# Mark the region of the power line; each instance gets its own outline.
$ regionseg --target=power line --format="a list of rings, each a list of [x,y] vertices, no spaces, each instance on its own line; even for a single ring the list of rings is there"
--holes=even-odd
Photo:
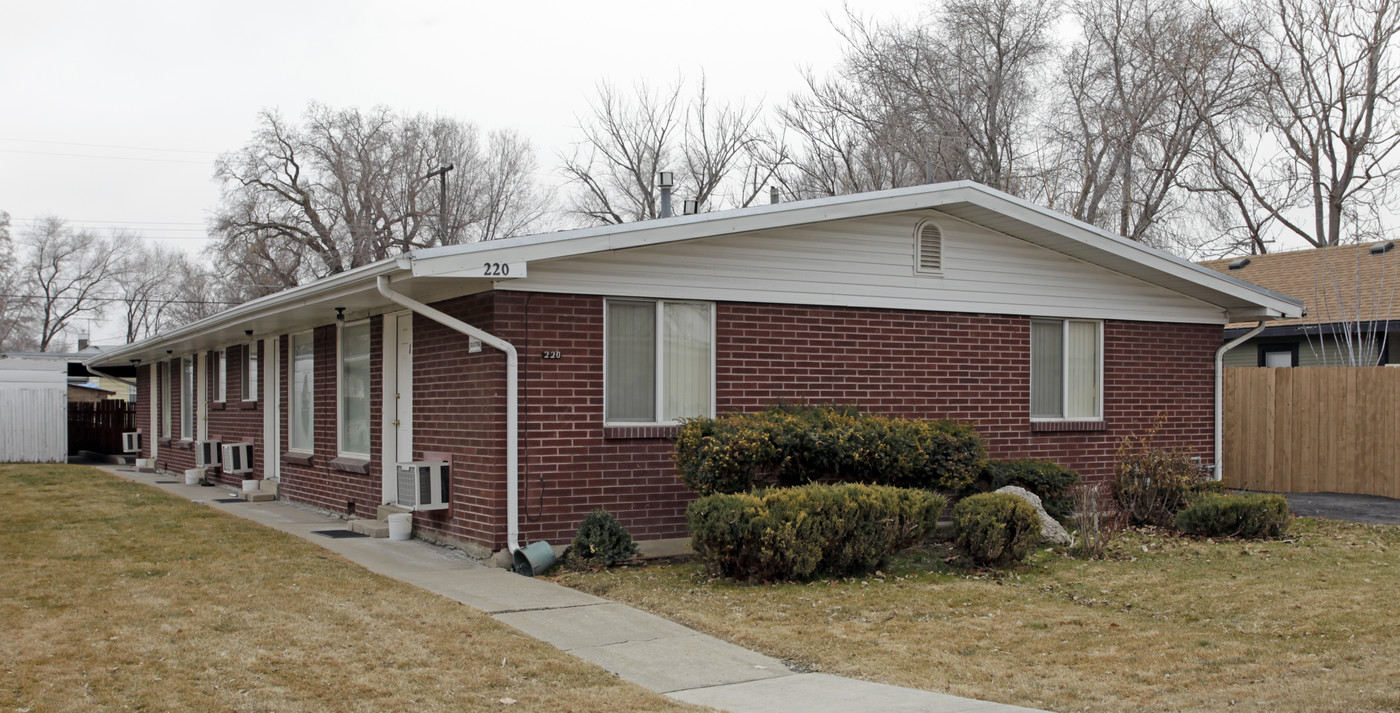
[[[176,153],[184,153],[208,155],[218,155],[219,152],[209,151],[159,148],[87,143],[9,138],[0,137],[0,141],[75,146],[129,150],[154,151]]]
[[[134,300],[163,304],[221,305],[237,305],[243,303],[238,301],[207,300],[148,299],[150,300]],[[85,297],[85,301],[100,303],[109,303],[116,302],[125,303],[133,301],[118,297]],[[0,298],[15,299],[50,299],[42,295],[8,294],[0,294]],[[51,299],[60,300],[72,300],[77,298],[61,296]]]
[[[65,224],[134,224],[157,225],[172,225],[203,226],[204,222],[182,221],[141,221],[119,220],[102,220],[98,219],[84,220],[60,218]],[[41,222],[47,218],[12,218],[12,220],[30,222]]]
[[[193,164],[208,166],[213,164],[209,161],[202,161],[137,157],[113,156],[90,154],[66,153],[10,149],[0,149],[0,152],[78,158],[90,158],[135,161]]]

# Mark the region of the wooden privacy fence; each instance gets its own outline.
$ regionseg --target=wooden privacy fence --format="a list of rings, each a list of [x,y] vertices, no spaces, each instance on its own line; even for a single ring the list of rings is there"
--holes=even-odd
[[[1360,367],[1254,368],[1226,368],[1224,380],[1224,478],[1229,487],[1276,492],[1339,492],[1400,498],[1400,367]]]
[[[119,454],[123,452],[122,436],[124,432],[135,431],[136,404],[118,400],[106,400],[94,402],[68,402],[68,440],[69,454],[76,454],[80,449],[109,454]]]

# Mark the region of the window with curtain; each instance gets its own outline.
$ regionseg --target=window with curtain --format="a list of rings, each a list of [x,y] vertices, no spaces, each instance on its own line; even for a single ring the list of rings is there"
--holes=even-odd
[[[605,418],[608,423],[669,423],[687,417],[712,415],[714,346],[713,341],[713,305],[705,303],[629,300],[609,300],[606,304],[605,369]]]
[[[289,410],[290,421],[289,428],[289,446],[291,450],[309,452],[314,450],[313,432],[314,414],[314,350],[313,333],[309,331],[293,335],[291,342],[292,368]]]
[[[195,436],[194,431],[194,402],[195,380],[195,366],[193,357],[182,357],[181,362],[180,395],[181,411],[181,438],[185,440],[193,440]]]
[[[363,321],[341,327],[339,396],[340,452],[368,457],[370,453],[370,393],[371,389],[370,350],[370,321]]]
[[[259,343],[254,341],[245,345],[242,352],[241,385],[241,399],[246,402],[258,400],[259,352]]]
[[[1101,419],[1101,322],[1080,320],[1031,320],[1031,417],[1035,419]]]
[[[159,403],[161,420],[160,427],[161,438],[171,439],[172,431],[172,420],[171,413],[172,407],[171,386],[172,382],[171,375],[172,366],[171,362],[167,361],[156,365],[160,371],[159,387],[160,391]]]
[[[214,402],[225,402],[227,393],[227,365],[226,350],[220,349],[212,353],[213,367],[213,372],[215,376],[214,397]]]

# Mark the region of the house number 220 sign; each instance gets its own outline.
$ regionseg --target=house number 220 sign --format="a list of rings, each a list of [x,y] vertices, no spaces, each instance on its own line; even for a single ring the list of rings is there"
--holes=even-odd
[[[497,278],[522,278],[526,276],[526,262],[515,262],[511,263],[486,261],[475,271],[478,276]]]

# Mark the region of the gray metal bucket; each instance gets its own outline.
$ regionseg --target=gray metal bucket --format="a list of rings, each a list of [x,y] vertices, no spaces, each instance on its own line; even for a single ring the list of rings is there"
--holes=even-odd
[[[539,573],[546,571],[556,563],[557,559],[551,546],[546,541],[538,541],[527,546],[516,550],[513,554],[514,565],[513,569],[516,573],[532,577]]]

